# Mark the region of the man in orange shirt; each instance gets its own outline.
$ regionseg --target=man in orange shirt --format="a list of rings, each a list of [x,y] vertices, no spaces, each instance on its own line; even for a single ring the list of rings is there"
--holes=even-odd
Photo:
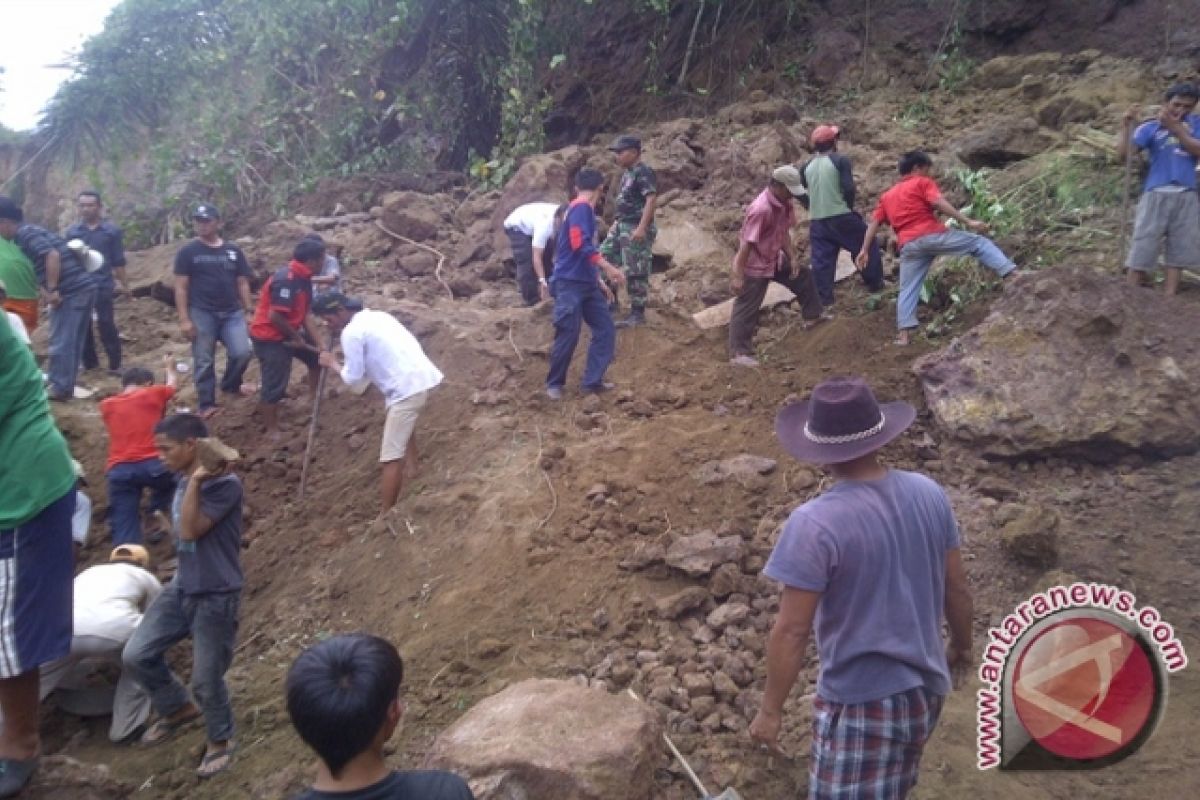
[[[123,372],[123,392],[100,402],[99,409],[110,438],[109,453],[106,468],[110,519],[113,546],[142,543],[140,507],[143,489],[151,489],[151,510],[164,512],[169,508],[176,484],[176,479],[159,458],[153,431],[156,424],[163,418],[167,405],[174,396],[177,377],[172,360],[168,356],[165,360],[166,385],[153,385],[153,375],[148,369],[133,367]]]
[[[261,389],[259,410],[269,439],[276,440],[281,436],[278,420],[278,404],[285,396],[290,378],[292,358],[302,361],[308,368],[310,390],[315,397],[319,372],[317,343],[320,335],[315,322],[309,315],[313,293],[312,278],[323,266],[326,254],[324,243],[305,238],[296,245],[289,265],[276,270],[262,287],[255,315],[249,329],[254,350],[260,361],[261,373]]]

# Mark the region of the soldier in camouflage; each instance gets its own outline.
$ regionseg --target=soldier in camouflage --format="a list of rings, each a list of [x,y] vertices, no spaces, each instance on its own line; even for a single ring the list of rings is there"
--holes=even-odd
[[[641,161],[641,141],[635,137],[623,134],[609,148],[615,155],[615,160],[624,170],[617,198],[615,220],[600,250],[605,259],[622,267],[627,279],[631,308],[629,316],[615,323],[617,327],[632,327],[645,323],[644,314],[648,296],[652,262],[651,250],[657,232],[654,222],[657,198],[656,178],[652,169]]]

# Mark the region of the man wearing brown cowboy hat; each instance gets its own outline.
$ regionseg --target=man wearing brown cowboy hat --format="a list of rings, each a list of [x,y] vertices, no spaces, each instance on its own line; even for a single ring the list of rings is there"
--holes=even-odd
[[[779,613],[768,643],[766,685],[762,704],[749,734],[765,747],[777,749],[784,704],[803,665],[810,632],[815,625],[820,666],[813,712],[809,798],[903,798],[916,783],[921,754],[938,719],[946,693],[960,685],[971,665],[972,603],[960,554],[959,528],[944,490],[926,476],[882,466],[877,451],[912,425],[916,410],[905,402],[878,404],[868,385],[859,378],[832,378],[815,387],[811,399],[786,406],[776,418],[776,433],[783,447],[799,460],[828,466],[837,481],[831,489],[793,510],[763,573],[783,584]],[[943,613],[949,624],[951,642],[945,646],[940,632]]]

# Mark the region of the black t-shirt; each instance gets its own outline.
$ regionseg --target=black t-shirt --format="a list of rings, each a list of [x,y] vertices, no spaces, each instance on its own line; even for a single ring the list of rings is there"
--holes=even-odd
[[[173,274],[190,278],[188,297],[188,307],[211,312],[227,312],[239,310],[242,306],[237,290],[237,281],[239,277],[251,278],[253,274],[242,250],[230,242],[224,242],[218,247],[212,247],[197,239],[190,242],[178,251],[175,261]]]
[[[385,779],[367,788],[349,792],[325,792],[311,789],[297,796],[292,800],[474,800],[474,795],[463,779],[452,773],[441,771],[394,771]]]

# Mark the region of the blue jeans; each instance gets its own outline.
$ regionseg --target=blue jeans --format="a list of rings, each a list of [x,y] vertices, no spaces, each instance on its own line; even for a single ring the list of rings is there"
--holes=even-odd
[[[54,396],[68,399],[72,397],[82,356],[87,329],[91,326],[96,290],[89,287],[62,297],[59,306],[50,312],[50,328],[48,372],[51,392]]]
[[[1004,277],[1017,267],[989,238],[965,231],[948,231],[943,233],[924,235],[905,244],[900,252],[900,285],[897,303],[897,322],[900,330],[918,327],[917,311],[921,287],[935,258],[947,255],[970,255],[977,259],[986,267]]]
[[[193,646],[191,687],[196,703],[203,712],[209,742],[223,742],[231,740],[234,732],[234,719],[224,676],[232,662],[237,631],[240,595],[239,591],[190,595],[183,594],[176,580],[172,580],[150,606],[125,647],[122,656],[123,667],[149,692],[154,710],[163,718],[176,713],[190,701],[188,691],[166,664],[165,653],[175,644],[191,635]]]
[[[115,320],[114,299],[114,287],[110,281],[98,289],[94,307],[100,339],[107,356],[110,370],[117,370],[121,368],[122,354],[121,341]],[[100,366],[94,339],[92,323],[89,323],[86,329],[82,358],[84,369],[91,369]]]
[[[125,544],[143,544],[140,514],[140,506],[143,489],[151,489],[151,510],[167,510],[170,506],[176,483],[175,477],[157,457],[141,461],[117,464],[107,472],[107,481],[112,542],[114,546]]]
[[[555,328],[555,337],[550,356],[550,370],[545,384],[549,387],[561,387],[565,384],[569,367],[579,339],[583,322],[587,323],[591,331],[591,337],[582,384],[585,388],[602,386],[605,372],[615,355],[615,329],[608,303],[597,283],[562,280],[554,282],[554,304],[553,321]]]
[[[196,336],[192,344],[192,352],[194,363],[194,378],[200,410],[204,410],[215,406],[216,371],[215,366],[216,345],[219,340],[225,347],[227,356],[225,372],[221,382],[221,391],[233,394],[239,393],[244,373],[252,358],[252,351],[245,318],[242,311],[212,312],[190,307],[189,315],[195,326]]]

